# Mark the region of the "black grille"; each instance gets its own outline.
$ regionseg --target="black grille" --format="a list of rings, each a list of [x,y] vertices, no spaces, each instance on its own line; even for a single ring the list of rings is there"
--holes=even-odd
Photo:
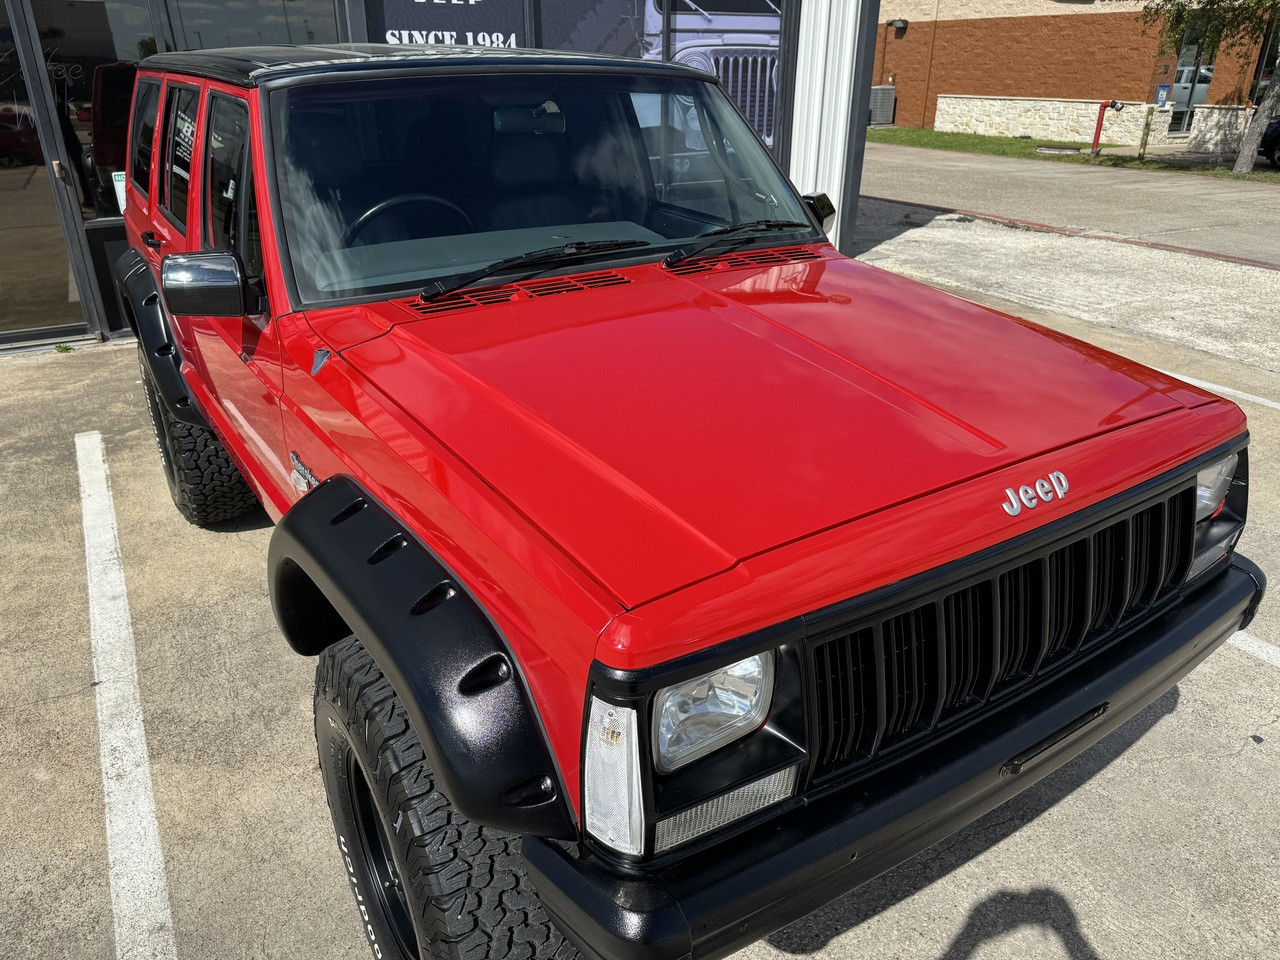
[[[813,776],[820,778],[844,772],[984,712],[1113,641],[1172,596],[1185,578],[1194,550],[1194,487],[1187,487],[1066,539],[993,561],[988,570],[891,609],[820,638],[810,646],[814,729]]]

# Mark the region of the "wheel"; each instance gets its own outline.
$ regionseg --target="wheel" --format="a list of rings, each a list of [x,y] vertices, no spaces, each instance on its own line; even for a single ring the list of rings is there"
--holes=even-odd
[[[373,221],[399,207],[412,204],[428,204],[441,208],[460,225],[464,228],[463,232],[474,232],[474,226],[470,218],[459,206],[444,198],[434,195],[422,193],[410,193],[393,196],[381,201],[362,213],[345,230],[342,239],[342,245],[349,248],[356,239]]]
[[[1267,158],[1272,168],[1276,170],[1280,170],[1280,136],[1277,136],[1273,141],[1267,153]]]
[[[214,433],[206,427],[186,423],[173,417],[160,399],[140,349],[140,375],[153,429],[171,496],[178,509],[190,523],[204,526],[235,519],[258,507],[258,501],[229,455]]]
[[[315,727],[320,766],[344,868],[373,955],[388,960],[582,960],[579,954],[552,925],[525,875],[519,837],[468,822],[435,787],[434,776],[397,696],[364,647],[353,636],[323,651],[316,668]]]

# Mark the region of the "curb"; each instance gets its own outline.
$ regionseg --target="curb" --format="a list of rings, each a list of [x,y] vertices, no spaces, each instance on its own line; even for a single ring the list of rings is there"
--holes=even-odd
[[[1276,271],[1280,271],[1280,263],[1272,262],[1120,236],[1095,233],[1083,229],[1060,227],[1037,222],[993,214],[884,197],[862,194],[862,198],[881,202],[897,204],[970,217],[1006,226],[1067,236],[1118,243],[1150,249],[1183,254],[1220,261]]]

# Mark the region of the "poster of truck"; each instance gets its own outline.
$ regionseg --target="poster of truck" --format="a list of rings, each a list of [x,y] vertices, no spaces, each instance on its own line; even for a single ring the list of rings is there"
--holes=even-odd
[[[779,42],[783,0],[469,0],[465,3],[424,2],[420,0],[386,0],[370,9],[370,39],[395,44],[460,44],[499,47],[531,46],[650,59],[669,59],[715,75],[755,130],[770,146],[774,141],[779,68]]]

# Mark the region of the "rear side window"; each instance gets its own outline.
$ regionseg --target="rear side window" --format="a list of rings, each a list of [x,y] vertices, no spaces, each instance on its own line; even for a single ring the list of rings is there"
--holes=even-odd
[[[160,204],[184,233],[190,193],[190,182],[196,121],[198,90],[184,87],[169,87],[165,109],[164,162],[161,179]]]
[[[138,83],[133,105],[130,135],[131,179],[138,190],[145,196],[149,192],[156,114],[160,86],[158,82],[143,80]]]

